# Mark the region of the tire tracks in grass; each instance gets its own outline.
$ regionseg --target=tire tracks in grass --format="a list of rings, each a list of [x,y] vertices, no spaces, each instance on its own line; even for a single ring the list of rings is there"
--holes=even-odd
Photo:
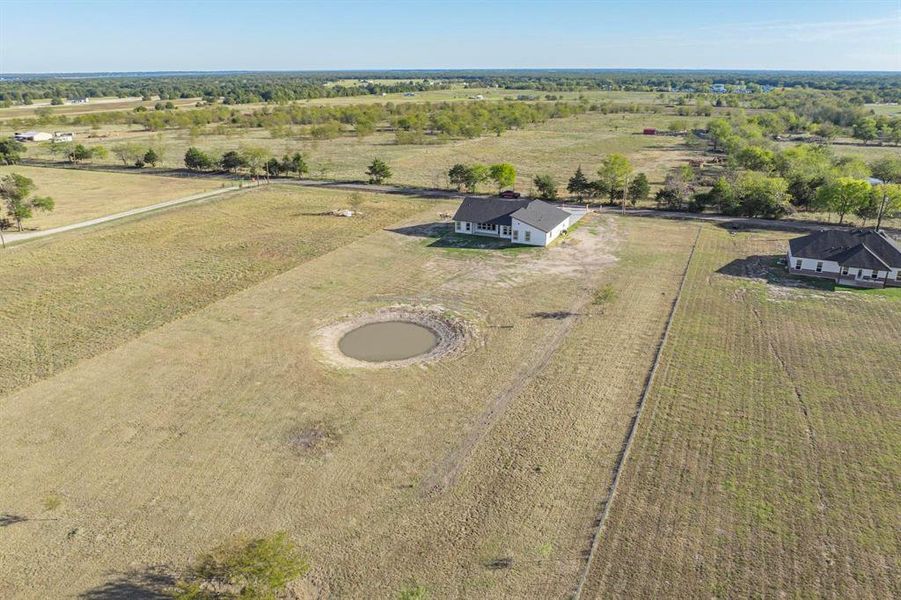
[[[686,262],[676,294],[674,299],[650,369],[646,377],[645,384],[632,420],[620,455],[614,466],[613,475],[606,498],[603,502],[603,508],[596,522],[596,528],[591,540],[591,545],[575,590],[571,596],[573,600],[579,600],[582,596],[595,557],[599,549],[601,536],[604,530],[618,486],[623,469],[628,458],[649,393],[655,378],[656,373],[679,303],[689,270],[703,227],[699,225]]]

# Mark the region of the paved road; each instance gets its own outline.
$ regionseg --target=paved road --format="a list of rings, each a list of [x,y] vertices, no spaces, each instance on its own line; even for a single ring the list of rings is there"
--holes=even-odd
[[[137,215],[210,198],[236,191],[241,189],[235,186],[196,194],[166,201],[155,204],[76,223],[44,230],[20,232],[8,232],[3,234],[4,241],[8,244],[26,241],[84,228]]]

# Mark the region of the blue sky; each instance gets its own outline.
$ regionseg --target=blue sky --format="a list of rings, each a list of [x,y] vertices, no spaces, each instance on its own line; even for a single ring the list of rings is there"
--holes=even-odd
[[[901,0],[799,1],[587,1],[439,1],[225,2],[123,1],[65,2],[0,0],[0,73],[168,70],[271,70],[465,68],[697,68],[752,69],[877,70],[901,71]]]

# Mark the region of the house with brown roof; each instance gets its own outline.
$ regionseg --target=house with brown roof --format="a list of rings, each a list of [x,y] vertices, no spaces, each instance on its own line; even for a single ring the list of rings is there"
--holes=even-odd
[[[862,229],[854,230],[842,230],[832,229],[820,231],[790,240],[787,255],[788,268],[791,273],[814,277],[830,279],[842,285],[858,287],[872,287],[901,286],[901,251],[895,241],[882,231]]]

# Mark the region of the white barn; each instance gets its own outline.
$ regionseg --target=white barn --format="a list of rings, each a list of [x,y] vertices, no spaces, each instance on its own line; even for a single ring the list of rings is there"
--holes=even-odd
[[[547,246],[584,216],[585,210],[565,210],[540,200],[488,198],[466,198],[454,215],[455,232],[462,234],[494,237],[508,239],[515,243],[538,246]]]
[[[787,255],[788,268],[791,273],[833,280],[842,285],[861,287],[872,287],[901,286],[901,251],[895,241],[883,232],[872,230],[832,230],[821,231],[790,240]]]

